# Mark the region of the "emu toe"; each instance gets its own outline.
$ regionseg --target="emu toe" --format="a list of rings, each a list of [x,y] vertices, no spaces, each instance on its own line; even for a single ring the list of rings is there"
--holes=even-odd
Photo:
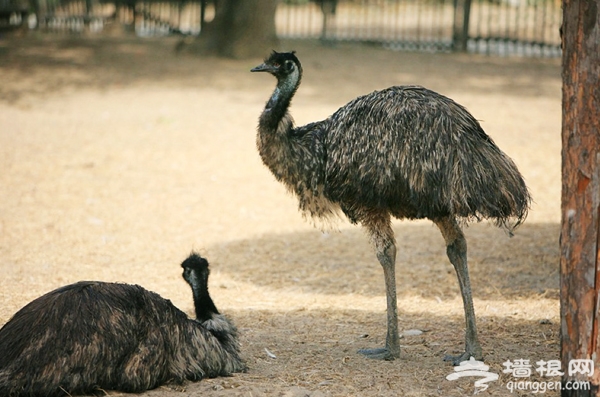
[[[465,352],[459,355],[445,355],[444,359],[442,359],[446,362],[452,362],[453,365],[456,366],[460,365],[461,362],[466,361],[467,361],[472,357],[479,361],[483,361],[483,356],[481,352],[481,351],[477,354],[469,352]]]
[[[391,361],[395,360],[400,354],[393,354],[390,349],[386,348],[364,349],[358,350],[358,353],[363,355],[368,358],[373,359]]]

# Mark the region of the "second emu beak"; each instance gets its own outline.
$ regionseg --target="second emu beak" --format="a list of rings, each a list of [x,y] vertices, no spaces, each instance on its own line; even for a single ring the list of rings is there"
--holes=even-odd
[[[251,68],[251,72],[268,72],[272,73],[277,71],[277,67],[264,63],[262,64],[257,66],[252,69]]]

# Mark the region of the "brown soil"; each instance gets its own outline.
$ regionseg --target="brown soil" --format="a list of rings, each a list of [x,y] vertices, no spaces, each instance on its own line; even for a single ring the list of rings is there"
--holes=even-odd
[[[398,287],[401,330],[422,329],[422,335],[402,337],[402,358],[392,362],[371,361],[356,354],[357,349],[383,345],[385,330],[385,299],[382,272],[363,232],[343,220],[336,231],[323,234],[301,218],[295,201],[261,163],[254,144],[257,118],[274,85],[272,77],[247,72],[261,60],[238,61],[174,54],[176,39],[137,39],[133,37],[79,37],[32,34],[24,38],[0,38],[0,283],[0,325],[29,301],[58,286],[84,279],[137,283],[164,296],[189,313],[193,310],[189,291],[181,278],[179,264],[192,249],[207,256],[212,265],[211,291],[217,306],[239,325],[248,373],[189,384],[183,389],[164,387],[143,394],[147,396],[472,396],[476,377],[447,381],[454,368],[441,360],[444,354],[460,352],[464,338],[462,305],[454,272],[447,259],[441,233],[429,222],[394,222],[398,243]],[[501,378],[480,395],[505,396],[513,376],[502,372],[506,360],[554,360],[559,358],[558,245],[560,210],[560,68],[558,60],[495,58],[473,55],[402,53],[349,45],[327,48],[311,42],[285,42],[281,49],[295,49],[303,62],[305,77],[291,109],[299,125],[324,118],[356,96],[391,85],[421,84],[451,97],[471,110],[499,146],[516,161],[527,181],[535,201],[527,221],[512,239],[484,221],[466,228],[476,311],[486,362]],[[534,373],[529,380],[559,380]]]

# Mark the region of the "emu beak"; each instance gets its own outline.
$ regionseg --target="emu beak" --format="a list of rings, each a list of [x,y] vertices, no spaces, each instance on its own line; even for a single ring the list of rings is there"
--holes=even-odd
[[[273,73],[277,71],[277,67],[264,63],[262,64],[257,66],[252,69],[251,68],[251,72],[268,72]]]

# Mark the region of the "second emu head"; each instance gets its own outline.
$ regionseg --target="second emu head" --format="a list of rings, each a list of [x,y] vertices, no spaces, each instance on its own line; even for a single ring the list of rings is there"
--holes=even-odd
[[[202,322],[209,320],[215,315],[220,314],[208,292],[208,279],[210,271],[208,261],[196,253],[191,253],[188,258],[183,261],[181,265],[184,270],[182,275],[184,279],[190,286],[192,290],[196,317],[197,321]]]
[[[206,286],[208,281],[209,272],[209,265],[207,260],[196,253],[192,252],[182,263],[181,266],[184,270],[182,275],[185,281],[191,286],[200,285],[200,284]]]

